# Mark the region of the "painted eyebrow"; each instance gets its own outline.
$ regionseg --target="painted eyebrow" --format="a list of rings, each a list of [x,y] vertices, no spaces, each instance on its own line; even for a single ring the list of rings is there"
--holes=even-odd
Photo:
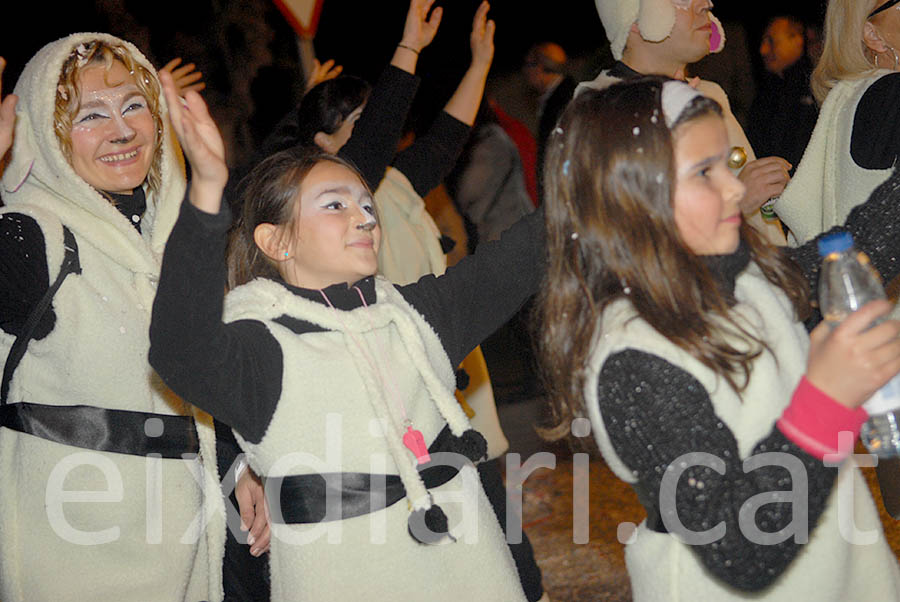
[[[318,193],[315,198],[318,199],[323,196],[331,193],[349,196],[354,196],[354,190],[349,186],[336,186],[334,187],[326,188]],[[372,195],[366,190],[362,190],[357,199],[358,201],[369,200],[373,199]]]
[[[317,199],[327,194],[331,194],[332,193],[336,194],[351,195],[351,190],[349,186],[337,186],[335,187],[327,188],[319,192],[316,196]]]
[[[96,108],[102,107],[106,106],[102,100],[98,99],[94,99],[84,103],[80,106],[79,111]],[[126,102],[130,100],[136,96],[144,99],[143,95],[141,94],[139,90],[135,89],[126,93],[124,100]]]

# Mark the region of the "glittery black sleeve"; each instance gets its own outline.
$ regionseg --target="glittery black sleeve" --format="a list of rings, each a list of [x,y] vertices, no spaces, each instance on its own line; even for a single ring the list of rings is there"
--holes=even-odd
[[[609,356],[599,375],[598,398],[604,424],[616,453],[632,471],[638,480],[633,486],[649,515],[660,513],[670,533],[677,532],[676,513],[685,529],[696,532],[724,527],[724,535],[711,543],[689,546],[709,570],[729,584],[743,590],[761,590],[773,582],[786,568],[802,547],[791,537],[779,543],[767,545],[751,541],[753,525],[742,530],[739,515],[741,508],[755,496],[772,492],[789,492],[794,488],[791,474],[785,467],[768,464],[745,473],[734,434],[715,414],[707,391],[692,375],[654,355],[634,350],[626,350]],[[808,481],[808,518],[811,531],[823,510],[838,471],[804,452],[774,427],[770,433],[756,444],[751,455],[773,452],[788,454],[787,460],[805,468]],[[793,506],[789,503],[766,502],[755,512],[755,526],[762,532],[773,533],[790,526],[793,518]],[[716,469],[682,458],[686,453],[708,453],[718,464]]]
[[[785,249],[789,256],[800,266],[810,283],[814,298],[818,281],[818,272],[822,261],[817,249],[817,242],[819,238],[838,231],[848,231],[852,234],[856,246],[867,254],[885,282],[889,282],[900,273],[900,163],[889,178],[872,192],[866,201],[852,209],[843,226],[837,226],[798,247]],[[821,318],[817,311],[815,317],[805,323],[810,330]]]
[[[9,334],[18,336],[33,309],[44,295],[49,287],[49,280],[43,232],[34,219],[26,215],[17,213],[7,213],[0,216],[0,329]],[[35,329],[32,337],[39,341],[51,332],[55,324],[55,313],[52,305],[45,313]]]

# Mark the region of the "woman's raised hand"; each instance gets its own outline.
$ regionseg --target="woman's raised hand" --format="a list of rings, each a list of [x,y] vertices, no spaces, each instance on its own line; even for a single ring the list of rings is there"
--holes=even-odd
[[[850,408],[858,407],[895,375],[900,371],[900,321],[887,320],[876,326],[868,328],[875,320],[886,316],[892,307],[888,301],[872,301],[848,316],[843,322],[833,329],[824,321],[810,333],[810,346],[806,377],[811,383],[836,401]]]
[[[203,75],[201,71],[197,70],[194,63],[189,63],[185,65],[179,66],[182,62],[181,57],[175,57],[159,70],[166,71],[172,74],[175,84],[180,96],[184,97],[188,91],[193,90],[199,92],[205,89],[206,85],[202,80]]]
[[[2,77],[6,63],[4,59],[0,56],[0,101],[0,137],[0,159],[1,161],[12,144],[16,119],[15,108],[17,100],[17,96],[10,94],[3,98],[2,91]]]
[[[228,168],[225,160],[224,143],[218,128],[209,114],[206,104],[196,91],[189,91],[183,100],[178,94],[178,90],[171,74],[162,70],[159,75],[168,105],[171,122],[191,166],[192,174],[189,197],[191,201],[198,209],[210,213],[218,213],[221,205],[221,197],[228,178]]]
[[[321,64],[318,59],[314,57],[312,68],[306,82],[306,90],[307,92],[320,83],[336,78],[342,72],[343,68],[341,65],[337,65],[334,59],[330,59]]]
[[[472,64],[490,67],[494,53],[494,43],[495,21],[486,19],[490,6],[487,0],[483,0],[479,6],[474,17],[470,39],[470,44],[472,55]]]
[[[436,34],[441,21],[443,9],[438,6],[431,11],[434,0],[411,0],[400,44],[414,52],[418,53],[432,42]],[[430,19],[428,15],[430,10],[431,13]]]

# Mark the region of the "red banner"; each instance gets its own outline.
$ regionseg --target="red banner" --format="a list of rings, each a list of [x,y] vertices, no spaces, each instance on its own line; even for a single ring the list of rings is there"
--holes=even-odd
[[[288,22],[300,37],[307,38],[314,38],[322,8],[323,0],[274,0],[275,4]]]

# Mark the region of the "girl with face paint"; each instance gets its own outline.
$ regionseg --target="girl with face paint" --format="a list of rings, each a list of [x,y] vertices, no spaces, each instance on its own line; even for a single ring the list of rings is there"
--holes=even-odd
[[[150,362],[173,390],[233,427],[252,467],[265,477],[273,530],[271,563],[272,597],[279,600],[384,599],[436,599],[528,600],[500,525],[473,466],[487,455],[486,440],[472,428],[454,396],[454,368],[489,333],[509,318],[538,287],[542,261],[542,225],[539,213],[512,227],[498,243],[490,243],[440,277],[428,276],[400,288],[375,274],[382,233],[370,191],[357,171],[341,158],[309,149],[284,150],[264,160],[242,181],[242,211],[225,246],[230,219],[220,196],[227,180],[221,140],[199,96],[188,94],[186,107],[173,108],[173,122],[192,165],[210,178],[195,179],[167,247],[151,328]],[[168,77],[163,76],[167,98],[175,95]],[[227,275],[230,291],[225,295],[222,284]]]
[[[551,142],[546,197],[549,268],[539,300],[541,358],[558,424],[548,432],[559,439],[577,426],[582,434],[589,428],[608,466],[634,488],[648,518],[639,525],[619,525],[635,602],[793,600],[815,590],[818,601],[900,595],[900,569],[886,541],[865,479],[854,469],[853,442],[867,416],[859,406],[900,369],[900,322],[890,320],[868,330],[875,317],[885,317],[888,302],[871,303],[834,330],[810,316],[810,284],[820,263],[814,242],[790,251],[773,248],[741,220],[743,185],[728,169],[730,150],[721,107],[689,84],[649,76],[576,96],[561,119]],[[878,236],[876,224],[898,215],[900,171],[843,225],[891,276],[900,241]],[[850,503],[858,529],[865,524],[870,536],[850,539],[843,520]]]

